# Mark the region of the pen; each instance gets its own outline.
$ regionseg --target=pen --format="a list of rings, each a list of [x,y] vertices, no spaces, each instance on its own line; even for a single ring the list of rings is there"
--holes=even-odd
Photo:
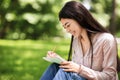
[[[56,47],[57,46],[55,46],[52,51],[53,53],[55,51]]]

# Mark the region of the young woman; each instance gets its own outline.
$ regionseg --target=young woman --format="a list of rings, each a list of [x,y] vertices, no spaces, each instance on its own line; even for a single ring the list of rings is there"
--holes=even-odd
[[[59,19],[65,30],[71,34],[72,34],[70,49],[68,59],[68,61],[63,61],[60,65],[55,63],[51,64],[48,68],[44,73],[40,80],[118,80],[117,71],[116,69],[117,65],[117,47],[115,38],[98,22],[94,19],[90,13],[81,3],[74,1],[68,1],[63,7],[59,13]],[[57,55],[58,54],[51,51],[48,51],[47,56],[52,57]]]

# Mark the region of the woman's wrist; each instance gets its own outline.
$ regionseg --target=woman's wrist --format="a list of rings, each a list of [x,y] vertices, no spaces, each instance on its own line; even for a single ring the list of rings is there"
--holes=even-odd
[[[78,75],[79,74],[81,73],[81,65],[79,65]]]

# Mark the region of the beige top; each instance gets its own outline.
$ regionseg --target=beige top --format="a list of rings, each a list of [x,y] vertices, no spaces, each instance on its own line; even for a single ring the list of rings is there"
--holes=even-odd
[[[91,56],[92,52],[88,50],[85,54],[83,57],[83,55],[80,42],[79,42],[78,38],[74,38],[73,43],[73,48],[72,61],[78,64],[81,64],[81,70],[80,75],[88,79],[89,80],[118,80],[118,77],[116,69],[117,63],[116,55],[117,55],[116,43],[115,39],[111,34],[107,33],[97,33],[94,37],[92,41],[93,45],[93,60],[92,60],[91,59]],[[90,66],[91,68],[91,62],[92,61],[92,68],[91,70]]]

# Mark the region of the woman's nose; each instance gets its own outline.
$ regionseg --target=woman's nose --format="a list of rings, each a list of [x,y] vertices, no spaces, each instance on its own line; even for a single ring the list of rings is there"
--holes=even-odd
[[[70,29],[66,29],[66,30],[69,34],[71,30]]]

